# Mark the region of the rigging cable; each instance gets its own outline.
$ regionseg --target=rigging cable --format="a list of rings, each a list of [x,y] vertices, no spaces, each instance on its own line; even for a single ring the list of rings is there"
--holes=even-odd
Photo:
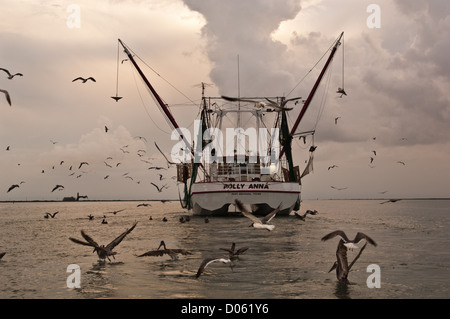
[[[117,63],[116,80],[116,97],[118,97],[118,91],[119,75],[119,59],[120,45],[118,41],[117,46]]]
[[[314,65],[293,88],[286,96],[287,98],[298,86],[312,71],[320,62],[325,56],[328,52],[329,51],[334,47],[335,43],[334,41],[333,44],[328,48],[320,58]]]
[[[172,134],[169,132],[167,132],[158,126],[151,116],[146,106],[143,98],[139,89],[139,87],[136,80],[135,74],[136,73],[132,72],[133,77],[138,93],[139,96],[141,100],[142,104],[143,107],[147,115],[151,120],[153,123],[158,129],[164,133],[168,134]],[[151,96],[153,97],[152,93]]]

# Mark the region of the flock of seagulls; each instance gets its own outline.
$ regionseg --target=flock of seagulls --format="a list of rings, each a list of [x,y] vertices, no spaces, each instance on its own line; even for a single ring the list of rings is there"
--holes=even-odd
[[[377,166],[373,165],[373,164],[377,155],[377,150],[374,149],[370,152],[372,153],[369,157],[369,161],[368,165],[370,168],[374,168]],[[349,187],[341,187],[331,186],[331,188],[332,188],[339,191],[347,189]],[[329,171],[335,168],[338,168],[339,166],[335,164],[328,166],[328,171]],[[406,166],[406,163],[403,161],[396,161],[396,163]],[[340,117],[336,117],[335,120],[335,124],[337,124],[337,122]],[[375,141],[376,139],[376,137],[372,137],[372,140]],[[402,138],[399,140],[407,140],[407,138]]]
[[[130,228],[126,230],[108,244],[106,245],[100,245],[89,235],[83,230],[81,230],[81,235],[83,240],[69,236],[69,240],[77,244],[92,247],[93,249],[92,253],[96,253],[100,261],[103,262],[107,259],[111,263],[111,256],[114,260],[117,252],[112,250],[116,247],[135,229],[137,222],[135,222]],[[206,258],[202,261],[198,269],[195,277],[198,278],[211,263],[216,262],[231,263],[231,260],[237,258],[248,250],[248,247],[243,247],[235,250],[236,244],[233,242],[230,249],[224,248],[219,248],[228,252],[228,257]],[[185,249],[173,248],[167,248],[166,244],[163,239],[156,250],[151,250],[135,256],[139,258],[144,257],[160,257],[166,255],[170,256],[171,260],[175,261],[179,259],[179,255],[192,255],[192,252]],[[47,218],[52,214],[47,213]],[[91,214],[90,219],[94,217]],[[1,254],[0,258],[3,257]]]
[[[357,232],[353,239],[349,239],[345,232],[341,230],[335,230],[322,237],[321,241],[327,241],[339,236],[340,239],[336,253],[336,260],[331,268],[328,272],[336,270],[336,276],[339,282],[349,284],[348,275],[353,265],[366,247],[367,243],[376,247],[377,243],[369,236],[361,232]],[[128,229],[127,229],[107,245],[100,245],[90,236],[85,231],[81,230],[81,235],[84,240],[68,237],[72,242],[93,248],[93,253],[96,253],[101,262],[107,259],[111,262],[111,256],[114,260],[117,252],[112,250],[117,246],[135,229],[137,222],[136,222]],[[232,261],[248,251],[249,247],[236,248],[236,243],[233,241],[230,248],[218,248],[227,252],[228,256],[214,257],[208,257],[203,259],[195,274],[195,278],[199,278],[204,273],[206,268],[214,263],[221,263],[230,265],[231,270],[233,270],[233,265]],[[193,254],[189,250],[178,248],[168,248],[164,240],[161,240],[159,246],[155,249],[134,256],[139,258],[146,257],[160,257],[166,255],[170,257],[172,261],[177,261],[180,255],[186,256]],[[256,228],[272,230],[272,228],[261,225],[268,225],[268,223],[276,214],[279,210],[281,205],[276,209],[261,220],[256,220],[248,211],[239,200],[235,201],[236,206],[245,216],[253,221],[252,226]],[[347,251],[350,250],[359,249],[358,244],[363,241],[366,242],[352,262],[348,264]],[[303,216],[295,214],[303,220],[308,214],[317,215],[317,211],[307,210]],[[116,210],[108,213],[114,214],[123,210]],[[6,253],[2,253],[0,259]],[[50,216],[52,214],[46,213]],[[260,226],[254,226],[259,224]]]
[[[67,167],[69,172],[67,176],[72,176],[78,178],[80,178],[87,174],[91,171],[97,169],[99,165],[98,161],[91,163],[87,161],[81,161],[77,163],[70,164],[63,160],[59,160],[57,164],[52,165],[51,169],[47,168],[41,169],[41,174],[45,174],[49,172],[54,172],[60,175],[61,174],[61,168]],[[141,147],[136,153],[140,161],[147,164],[153,164],[154,157],[146,156],[147,150]],[[167,170],[174,163],[169,161],[156,143],[154,144],[158,150],[164,157],[167,162],[167,168],[159,166],[149,166],[147,170],[163,171]],[[122,161],[115,161],[114,163],[113,157],[109,156],[102,163],[107,167],[113,169],[122,165]],[[133,151],[131,145],[125,145],[119,148],[124,154],[128,154],[124,160],[125,161],[129,161],[128,156],[132,156]],[[162,193],[166,189],[170,188],[169,183],[165,183],[162,185],[158,185],[155,179],[155,183],[151,183],[158,193]],[[154,177],[160,181],[176,180],[176,176],[171,176],[170,178],[165,174],[159,173]],[[53,193],[57,190],[62,191],[66,189],[65,185],[58,183],[49,190]],[[127,179],[133,181],[137,184],[141,184],[141,181],[134,178],[127,172],[121,175]],[[19,188],[24,181],[20,183],[14,183],[7,189],[7,193]],[[143,136],[137,136],[133,139],[146,143],[147,141]],[[104,181],[113,176],[118,174],[113,175],[109,172],[103,176]],[[59,142],[50,138],[50,142],[54,145]],[[11,147],[9,144],[6,148],[7,151],[11,151]],[[140,146],[134,145],[135,150]],[[85,197],[79,197],[82,198],[87,198],[87,194]]]

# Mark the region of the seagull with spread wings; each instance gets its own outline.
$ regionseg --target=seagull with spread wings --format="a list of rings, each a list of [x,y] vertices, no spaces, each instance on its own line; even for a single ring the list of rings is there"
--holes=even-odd
[[[166,248],[166,245],[164,241],[161,241],[159,246],[156,250],[152,250],[137,256],[137,257],[152,256],[162,256],[166,254],[170,256],[172,260],[176,260],[180,257],[178,257],[179,254],[186,255],[191,255],[192,253],[184,249],[170,249]],[[164,249],[159,250],[162,246]]]
[[[9,80],[10,78],[10,80],[14,78],[16,76],[24,76],[22,75],[24,74],[20,73],[11,74],[9,70],[2,68],[0,68],[0,70],[1,70],[7,73],[8,77]]]
[[[19,188],[19,185],[18,184],[14,184],[12,185],[8,188],[7,193],[8,193],[14,189],[17,188]]]
[[[336,230],[324,236],[321,240],[324,241],[331,239],[337,236],[341,237],[341,238],[344,242],[344,246],[345,246],[350,249],[358,248],[358,246],[356,246],[360,241],[365,240],[369,243],[375,246],[377,246],[376,242],[371,238],[365,234],[361,232],[357,232],[357,233],[353,240],[350,240],[345,233],[341,230]]]
[[[272,231],[275,227],[275,225],[268,224],[276,215],[280,210],[281,204],[274,210],[261,219],[258,218],[248,211],[246,207],[244,206],[242,202],[236,199],[235,201],[236,207],[240,210],[243,215],[253,221],[252,225],[254,228],[261,229],[265,229],[269,231]]]
[[[61,190],[65,188],[63,187],[65,186],[57,184],[52,190],[51,192],[53,192],[58,189],[62,189]]]
[[[197,272],[196,277],[197,278],[203,273],[207,266],[214,262],[219,262],[219,261],[223,263],[231,263],[231,260],[228,258],[207,258],[203,260]],[[230,265],[231,267],[231,264]]]
[[[311,211],[313,210],[308,210],[302,215],[298,214],[300,213],[295,212],[294,215],[304,221],[305,221],[307,215],[309,214],[314,215],[318,214],[317,210]]]
[[[167,186],[166,184],[160,187],[152,182],[150,183],[157,188],[158,192],[162,192],[163,189],[168,187]]]
[[[242,254],[248,250],[248,247],[243,247],[236,250],[236,248],[235,250],[236,244],[233,242],[230,249],[226,248],[220,248],[220,249],[228,252],[229,254],[230,259],[233,258],[235,258]]]
[[[92,77],[84,78],[82,77],[78,77],[73,80],[71,81],[74,82],[78,80],[80,80],[83,82],[81,83],[85,83],[89,80],[92,80],[90,81],[96,82],[96,80]]]
[[[70,237],[69,239],[75,243],[87,246],[94,247],[94,252],[96,252],[99,258],[103,260],[107,258],[111,262],[109,256],[111,256],[115,259],[114,255],[118,253],[112,251],[116,246],[120,244],[123,239],[136,227],[137,223],[136,221],[133,226],[121,234],[107,245],[100,245],[96,242],[88,235],[81,229],[81,235],[87,242],[74,238]]]

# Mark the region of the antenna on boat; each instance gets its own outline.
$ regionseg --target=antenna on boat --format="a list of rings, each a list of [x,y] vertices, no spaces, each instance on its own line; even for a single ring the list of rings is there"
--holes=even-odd
[[[119,45],[120,43],[118,41],[117,48],[117,63],[116,80],[116,95],[111,97],[113,99],[117,102],[123,97],[118,96],[118,90],[119,72]]]
[[[239,60],[239,53],[237,56],[237,74],[238,92],[238,99],[240,99],[240,77]],[[237,115],[237,128],[240,128],[240,112],[238,112]],[[240,100],[238,100],[238,111],[240,111]]]

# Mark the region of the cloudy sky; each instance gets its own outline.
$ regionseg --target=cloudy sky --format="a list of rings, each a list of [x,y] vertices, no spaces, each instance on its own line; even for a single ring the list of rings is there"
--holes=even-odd
[[[0,72],[0,88],[9,92],[13,104],[9,106],[4,95],[0,93],[0,200],[60,200],[65,196],[88,195],[90,199],[144,199],[178,198],[174,168],[162,171],[149,170],[149,166],[165,164],[154,144],[155,140],[168,155],[175,142],[170,140],[171,130],[130,64],[122,50],[118,50],[118,37],[133,50],[151,82],[171,109],[180,125],[192,130],[201,95],[200,82],[208,83],[206,95],[238,95],[237,57],[239,56],[239,88],[241,96],[307,96],[323,64],[321,58],[343,30],[343,42],[299,131],[316,129],[314,172],[303,178],[303,198],[383,198],[450,197],[450,125],[450,64],[447,59],[450,48],[450,2],[446,0],[344,0],[152,0],[68,1],[0,0],[0,68],[24,74],[9,80],[4,72]],[[295,161],[303,170],[308,149],[313,141],[309,136],[306,142],[294,140]],[[71,82],[78,76],[95,78],[96,82]],[[159,194],[151,182],[170,187]],[[340,98],[335,89],[343,85],[348,95]],[[289,115],[292,124],[299,111],[300,104]],[[63,190],[51,191],[56,184],[65,185]],[[115,102],[117,78],[120,102]],[[7,193],[12,184],[21,185]],[[165,179],[160,182],[158,173],[162,173]],[[81,161],[90,163],[79,168]]]

